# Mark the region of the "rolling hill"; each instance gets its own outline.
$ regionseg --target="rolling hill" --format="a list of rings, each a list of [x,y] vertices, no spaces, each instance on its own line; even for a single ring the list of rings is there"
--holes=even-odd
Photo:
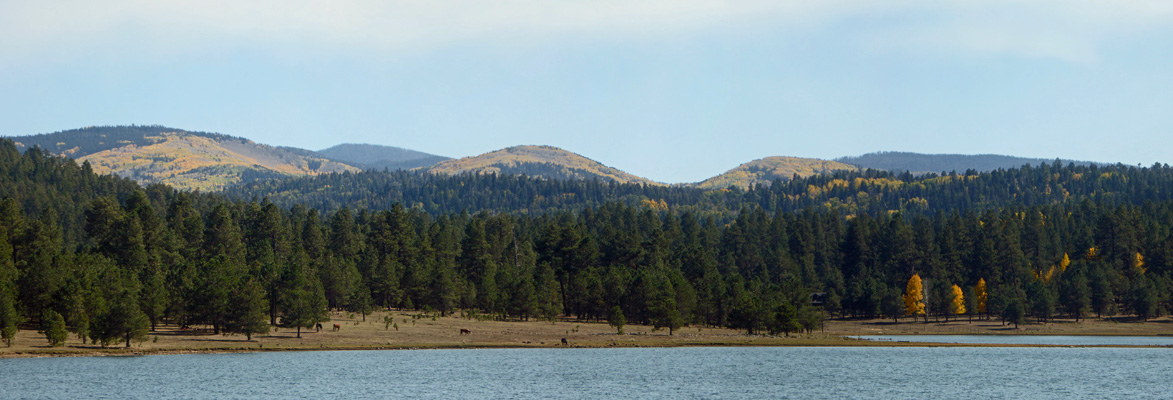
[[[860,156],[842,157],[835,161],[853,165],[857,167],[899,172],[908,171],[916,174],[950,172],[964,172],[971,169],[980,172],[987,172],[999,169],[1019,168],[1025,165],[1052,164],[1056,159],[1027,158],[1003,155],[986,154],[978,155],[946,154],[926,154],[907,152],[875,152]],[[1095,163],[1086,161],[1058,160],[1063,166],[1072,163],[1078,166],[1087,166]]]
[[[289,150],[256,143],[246,139],[205,132],[192,132],[159,126],[119,126],[115,127],[92,127],[47,134],[12,138],[21,149],[37,145],[52,153],[73,158],[80,163],[88,161],[96,173],[114,174],[136,180],[143,184],[165,183],[180,189],[211,191],[256,179],[350,171],[359,171],[355,167],[310,154],[301,154]]]
[[[446,161],[421,169],[428,172],[448,175],[469,174],[523,174],[533,177],[559,180],[588,179],[596,179],[607,182],[626,183],[639,183],[651,185],[662,185],[662,184],[612,168],[572,152],[551,146],[515,146],[476,156]]]
[[[397,147],[369,144],[360,144],[344,143],[316,152],[323,157],[365,169],[387,170],[410,169],[430,166],[451,158]]]
[[[787,180],[791,179],[796,175],[804,177],[841,170],[853,171],[859,169],[854,166],[834,161],[804,158],[775,156],[748,162],[726,172],[696,184],[695,186],[704,189],[717,189],[735,186],[745,189],[755,184],[769,184],[776,179]]]

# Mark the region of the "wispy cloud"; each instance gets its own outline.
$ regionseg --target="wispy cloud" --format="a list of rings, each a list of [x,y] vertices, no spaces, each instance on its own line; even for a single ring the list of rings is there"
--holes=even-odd
[[[701,29],[737,27],[749,24],[796,26],[806,29],[845,29],[843,22],[906,15],[919,16],[906,23],[881,25],[856,34],[862,43],[876,48],[921,51],[957,51],[1081,61],[1095,58],[1101,47],[1115,39],[1173,25],[1173,2],[1154,0],[1036,0],[1030,1],[970,0],[907,1],[903,0],[785,0],[607,0],[585,1],[559,0],[419,0],[407,1],[351,0],[319,1],[297,0],[234,0],[166,1],[140,0],[84,1],[14,1],[0,2],[0,66],[21,59],[69,59],[73,54],[87,55],[96,51],[131,51],[150,54],[196,53],[236,48],[347,49],[387,52],[434,47],[452,43],[530,43],[582,37],[615,40],[649,36],[669,36]]]

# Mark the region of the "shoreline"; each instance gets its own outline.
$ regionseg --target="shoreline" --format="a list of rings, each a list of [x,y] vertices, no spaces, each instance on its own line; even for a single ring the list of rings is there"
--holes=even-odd
[[[788,344],[734,343],[715,342],[705,343],[641,345],[611,346],[573,345],[568,347],[548,345],[543,346],[476,345],[422,344],[395,346],[360,346],[264,348],[241,347],[237,348],[169,349],[112,348],[101,350],[89,349],[29,351],[0,353],[0,359],[75,357],[129,357],[171,355],[217,354],[236,354],[280,352],[351,351],[473,350],[514,349],[567,349],[647,348],[723,347],[728,348],[751,347],[894,347],[936,348],[941,347],[957,348],[961,347],[980,348],[1137,348],[1172,349],[1173,345],[1123,345],[1119,344],[1101,345],[1022,344],[984,343],[949,343],[927,342],[883,341],[843,338],[842,341],[832,343],[821,340],[810,342],[800,341]]]
[[[395,311],[383,311],[368,316],[365,321],[348,313],[332,312],[330,325],[339,324],[340,330],[303,330],[299,339],[294,329],[280,328],[247,341],[240,335],[214,335],[208,329],[185,330],[166,325],[149,335],[151,339],[128,348],[116,344],[104,349],[92,344],[83,344],[72,334],[65,347],[49,348],[42,334],[27,330],[19,331],[13,347],[0,347],[0,359],[23,358],[245,353],[283,351],[427,350],[438,349],[527,349],[719,347],[1023,347],[1170,348],[1170,345],[1112,345],[941,343],[909,341],[877,341],[854,338],[850,336],[888,336],[903,335],[926,336],[962,335],[999,336],[1032,336],[1173,337],[1173,320],[1167,317],[1140,322],[1117,319],[1095,319],[1078,322],[1058,320],[1044,324],[1032,323],[1016,329],[991,320],[894,323],[890,320],[827,320],[823,331],[786,336],[747,335],[744,331],[707,327],[688,327],[677,330],[670,336],[666,330],[640,325],[627,325],[623,336],[604,322],[562,321],[503,321],[468,319],[458,314],[442,317]],[[461,334],[466,329],[472,333]]]

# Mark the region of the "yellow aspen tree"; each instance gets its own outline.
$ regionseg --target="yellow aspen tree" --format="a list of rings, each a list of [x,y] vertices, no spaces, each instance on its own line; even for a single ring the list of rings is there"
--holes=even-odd
[[[1063,257],[1059,264],[1061,272],[1065,272],[1068,267],[1070,266],[1071,262],[1069,257],[1067,253],[1064,253]]]
[[[1094,261],[1099,259],[1099,251],[1097,247],[1093,246],[1093,247],[1089,248],[1085,257],[1086,260],[1090,261]]]
[[[1141,253],[1137,252],[1135,256],[1134,263],[1134,267],[1142,274],[1146,273],[1148,269],[1144,267],[1145,265],[1144,257]]]
[[[905,304],[905,313],[914,317],[925,315],[925,305],[923,301],[923,292],[922,281],[918,274],[914,274],[910,279],[907,285],[903,300]]]
[[[1052,265],[1048,270],[1042,277],[1042,280],[1046,283],[1050,283],[1056,271],[1056,266]]]
[[[965,302],[963,291],[958,285],[954,284],[951,289],[951,301],[949,310],[952,315],[961,315],[966,313]]]
[[[979,278],[979,281],[975,287],[975,290],[974,290],[977,302],[977,311],[980,315],[986,313],[987,309],[987,301],[988,299],[986,283],[983,278]]]

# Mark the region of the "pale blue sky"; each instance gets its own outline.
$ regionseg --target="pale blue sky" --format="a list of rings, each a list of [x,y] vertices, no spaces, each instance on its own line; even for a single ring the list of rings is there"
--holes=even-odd
[[[829,158],[884,150],[968,154],[988,153],[1142,164],[1173,161],[1173,2],[1157,1],[797,1],[725,0],[622,1],[456,0],[404,1],[291,1],[120,1],[4,1],[0,11],[0,135],[26,135],[94,125],[155,124],[241,136],[263,143],[319,149],[346,142],[392,145],[453,157],[470,156],[518,144],[547,144],[562,147],[617,168],[663,182],[696,182],[754,159],[776,155]]]

